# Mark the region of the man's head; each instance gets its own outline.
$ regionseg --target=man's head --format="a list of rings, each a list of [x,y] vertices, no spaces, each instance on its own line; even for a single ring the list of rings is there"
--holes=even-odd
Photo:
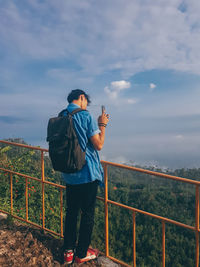
[[[83,90],[79,89],[74,89],[76,90],[72,90],[68,96],[67,99],[69,103],[73,103],[72,102],[78,105],[83,109],[86,109],[89,104],[91,103],[89,95],[84,92]]]

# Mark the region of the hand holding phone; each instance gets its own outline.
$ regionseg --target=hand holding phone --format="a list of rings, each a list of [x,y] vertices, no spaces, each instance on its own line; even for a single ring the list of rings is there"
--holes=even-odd
[[[101,107],[102,111],[102,115],[100,117],[99,115],[98,122],[99,126],[104,126],[105,128],[109,120],[109,115],[105,113],[105,107],[103,104]]]

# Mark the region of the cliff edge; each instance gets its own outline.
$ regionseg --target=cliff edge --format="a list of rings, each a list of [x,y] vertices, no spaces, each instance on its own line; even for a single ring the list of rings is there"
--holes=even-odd
[[[16,220],[12,220],[8,217],[0,213],[0,267],[6,267],[10,266],[15,267],[30,267],[35,266],[42,267],[58,267],[69,266],[69,265],[64,264],[61,262],[62,240],[55,238],[51,235],[36,228],[26,224],[24,224]],[[85,266],[108,267],[115,267],[120,266],[109,259],[103,256],[99,256],[98,258],[92,261],[80,265],[83,267]],[[75,263],[70,266],[74,267],[79,266],[79,265]]]

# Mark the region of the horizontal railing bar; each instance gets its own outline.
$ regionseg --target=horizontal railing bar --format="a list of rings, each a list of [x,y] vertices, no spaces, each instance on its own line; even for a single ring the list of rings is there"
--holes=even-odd
[[[59,188],[66,189],[66,186],[61,185],[50,182],[45,180],[43,183],[54,186],[55,187]]]
[[[165,217],[160,216],[158,215],[143,211],[144,210],[137,209],[120,203],[110,200],[108,200],[108,203],[113,204],[113,205],[121,207],[129,210],[132,211],[155,218],[160,220],[164,220],[166,222],[173,224],[175,224],[182,227],[195,231],[196,230],[195,227],[190,226],[176,221],[174,220],[169,219]],[[97,200],[98,199],[104,202],[104,198],[97,196]],[[199,231],[200,233],[200,228]]]
[[[110,162],[106,161],[101,161],[101,163],[108,165],[117,167],[122,168],[139,172],[145,173],[150,175],[157,176],[165,178],[170,179],[181,181],[187,183],[198,185],[200,185],[200,182],[184,178],[179,177],[166,174],[158,172],[147,170],[140,168],[135,167],[121,164],[117,163]],[[46,149],[38,147],[31,146],[23,144],[16,143],[3,140],[0,140],[0,143],[10,144],[11,145],[28,148],[36,150],[45,151],[43,152],[48,152],[48,149]]]
[[[48,184],[53,186],[59,188],[65,189],[67,187],[62,185],[61,185],[47,181],[48,180],[42,181],[41,179],[34,177],[23,174],[13,171],[2,168],[0,168],[0,172],[1,171],[14,174],[19,176],[23,176],[21,177],[26,178],[34,180],[39,182],[42,183]]]
[[[47,152],[48,152],[48,149],[46,149],[38,147],[28,145],[12,142],[7,141],[3,140],[0,140],[0,143],[8,144],[21,147],[27,148],[31,149],[36,150]]]
[[[121,164],[117,163],[110,162],[106,161],[101,161],[102,164],[104,164],[117,167],[126,169],[135,171],[140,172],[151,175],[156,176],[158,176],[164,178],[176,180],[196,185],[200,185],[200,181],[196,181],[184,178],[179,177],[166,174],[158,172],[147,170],[140,168],[135,167]],[[0,143],[10,144],[11,145],[28,148],[36,150],[45,151],[43,152],[48,152],[48,149],[46,149],[38,147],[31,146],[23,144],[16,143],[3,140],[0,140]]]
[[[22,177],[31,179],[36,180],[36,181],[41,182],[41,179],[27,175],[17,172],[3,168],[0,167],[0,169],[1,171],[14,174],[18,176],[22,176]]]
[[[104,202],[104,198],[103,197],[97,196],[96,198]]]
[[[173,220],[160,216],[147,212],[143,211],[144,210],[140,210],[136,208],[135,208],[119,203],[115,202],[111,200],[108,200],[108,203],[127,209],[131,211],[134,211],[142,214],[145,215],[161,220],[162,220],[166,222],[180,226],[191,230],[196,231],[196,228]],[[200,229],[197,230],[200,231]]]
[[[123,168],[125,169],[139,172],[151,175],[174,180],[195,185],[200,185],[200,181],[190,180],[192,179],[183,178],[175,176],[162,173],[153,171],[147,170],[144,169],[131,166],[129,166],[121,164],[104,161],[101,161],[102,164],[108,165],[116,167]]]

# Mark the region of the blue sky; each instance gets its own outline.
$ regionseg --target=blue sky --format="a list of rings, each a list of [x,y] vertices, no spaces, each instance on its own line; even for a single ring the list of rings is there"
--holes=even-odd
[[[111,118],[107,128],[105,146],[101,153],[101,158],[109,161],[122,162],[130,162],[143,165],[155,165],[172,168],[191,167],[200,167],[200,107],[199,103],[200,95],[200,2],[196,0],[103,0],[99,1],[89,0],[45,0],[20,0],[6,1],[0,0],[0,138],[21,137],[30,144],[48,147],[45,141],[48,118],[55,115],[67,105],[66,98],[71,89],[80,88],[84,89],[91,95],[92,103],[89,109],[97,119],[103,103]]]

